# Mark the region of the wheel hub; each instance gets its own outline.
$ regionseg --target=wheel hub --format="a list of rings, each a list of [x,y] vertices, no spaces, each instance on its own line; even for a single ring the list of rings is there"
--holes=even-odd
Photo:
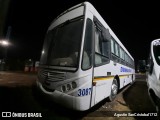
[[[117,93],[117,85],[113,84],[112,87],[113,96],[114,95],[118,94]]]

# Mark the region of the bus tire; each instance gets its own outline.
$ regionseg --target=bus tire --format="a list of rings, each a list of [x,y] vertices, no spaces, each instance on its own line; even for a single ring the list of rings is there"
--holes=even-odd
[[[116,97],[118,90],[118,84],[116,79],[114,79],[112,83],[111,89],[111,93],[109,97],[109,101],[113,101]]]
[[[132,74],[132,78],[130,84],[131,85],[135,84],[134,83],[133,76]]]

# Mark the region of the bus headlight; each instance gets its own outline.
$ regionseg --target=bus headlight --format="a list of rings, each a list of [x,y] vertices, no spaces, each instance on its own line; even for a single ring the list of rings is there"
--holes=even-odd
[[[62,91],[65,92],[66,90],[66,88],[63,84],[62,89]]]
[[[74,90],[77,86],[76,82],[72,82],[72,87]]]
[[[68,83],[61,86],[61,91],[63,92],[67,92],[76,88],[77,86],[76,82],[73,81],[73,82]]]
[[[67,84],[67,89],[68,91],[71,90],[71,85],[69,84]]]

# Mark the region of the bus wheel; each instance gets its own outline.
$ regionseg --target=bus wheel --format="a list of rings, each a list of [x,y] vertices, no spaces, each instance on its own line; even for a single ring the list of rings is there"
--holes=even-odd
[[[118,84],[116,79],[114,79],[112,83],[111,89],[111,93],[109,97],[109,101],[113,101],[115,98],[117,94],[118,90]]]
[[[132,74],[132,78],[130,84],[131,85],[133,85],[134,81],[133,79],[133,75]]]

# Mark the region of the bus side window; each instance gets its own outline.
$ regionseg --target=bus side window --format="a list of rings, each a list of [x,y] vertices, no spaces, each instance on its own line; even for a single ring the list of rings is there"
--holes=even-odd
[[[94,27],[91,19],[88,18],[86,24],[85,38],[84,45],[83,57],[82,64],[82,69],[84,70],[89,69],[92,65],[92,46],[93,48],[92,44],[94,44],[92,42],[94,37],[93,36],[93,31]]]
[[[95,64],[98,65],[96,64],[101,64],[102,63],[102,59],[100,55],[101,53],[102,45],[101,47],[101,42],[100,37],[101,39],[100,34],[100,30],[99,32],[97,28],[95,31]]]
[[[110,42],[108,41],[109,42],[102,40],[104,39],[102,35],[102,31],[100,29],[96,28],[95,29],[95,65],[97,66],[101,64],[109,62],[110,54]]]
[[[114,55],[115,51],[114,46],[114,42],[112,38],[111,41],[111,51]]]
[[[115,41],[115,55],[119,57],[119,47],[117,43]]]

